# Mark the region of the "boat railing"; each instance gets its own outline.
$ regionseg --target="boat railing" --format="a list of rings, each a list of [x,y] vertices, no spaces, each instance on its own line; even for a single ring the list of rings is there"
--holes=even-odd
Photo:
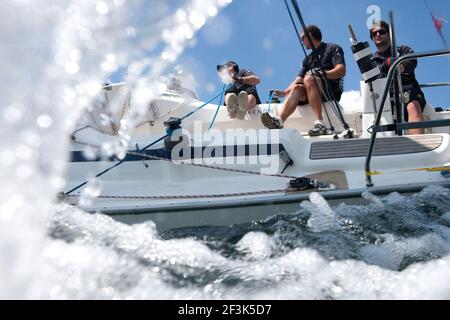
[[[450,82],[441,82],[439,83],[434,83],[420,84],[418,85],[422,88],[428,88],[437,87],[450,86]]]
[[[380,125],[384,106],[387,98],[390,92],[390,88],[397,69],[400,65],[402,63],[409,60],[432,57],[450,56],[450,50],[437,50],[439,51],[434,51],[410,54],[399,57],[393,64],[388,73],[386,85],[384,89],[380,105],[377,110],[378,110],[372,132],[368,153],[366,157],[365,167],[366,181],[366,185],[369,187],[373,186],[372,179],[371,180],[372,173],[370,167],[371,159],[373,154],[374,146],[377,135],[378,132],[397,131],[420,128],[426,128],[450,126],[450,119],[425,121],[408,123],[401,122],[385,125]],[[433,87],[450,85],[447,83],[438,83],[436,84],[426,84],[421,86],[428,87]]]

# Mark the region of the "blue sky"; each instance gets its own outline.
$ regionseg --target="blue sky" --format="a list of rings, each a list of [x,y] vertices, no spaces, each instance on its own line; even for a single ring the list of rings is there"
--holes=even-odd
[[[267,100],[269,90],[273,88],[286,88],[295,77],[304,57],[286,10],[283,0],[234,0],[231,4],[207,23],[197,35],[196,45],[186,50],[178,62],[188,72],[192,73],[197,81],[196,91],[201,100],[206,100],[221,91],[222,84],[217,76],[215,65],[229,60],[236,60],[241,67],[249,67],[263,79],[258,88],[262,102]],[[423,0],[298,0],[306,24],[317,24],[322,30],[325,42],[335,42],[344,48],[347,65],[347,75],[345,79],[345,90],[359,90],[360,74],[351,54],[347,24],[352,25],[359,40],[369,41],[366,22],[370,15],[366,9],[371,5],[380,6],[382,18],[387,21],[389,10],[394,10],[398,44],[404,44],[413,48],[416,52],[443,49],[444,46],[435,29]],[[419,83],[446,81],[450,81],[450,58],[443,57],[421,60],[416,72]],[[450,107],[450,87],[425,89],[427,100],[434,106]],[[450,0],[428,0],[429,4],[437,16],[450,21]],[[450,44],[450,24],[444,24],[444,36]]]

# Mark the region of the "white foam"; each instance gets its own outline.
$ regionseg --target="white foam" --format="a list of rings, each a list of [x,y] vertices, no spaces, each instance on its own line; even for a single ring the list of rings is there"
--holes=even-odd
[[[366,191],[362,193],[361,196],[365,199],[378,205],[382,206],[384,205],[381,199],[375,195],[369,192],[370,191]]]
[[[262,232],[248,232],[236,245],[237,249],[247,254],[250,258],[257,259],[263,259],[268,257],[272,254],[273,242],[271,238],[266,234]]]
[[[450,221],[450,212],[447,212],[440,217],[445,220]]]
[[[308,222],[308,226],[315,232],[320,232],[326,230],[330,230],[339,228],[338,218],[336,214],[332,208],[329,205],[325,199],[318,193],[312,192],[310,195],[310,203],[306,202],[303,202],[302,205],[304,208],[311,212],[311,216]]]
[[[361,254],[367,262],[381,266],[381,267],[393,270],[398,270],[400,267],[402,262],[405,257],[416,258],[425,257],[430,254],[440,256],[444,256],[450,253],[450,245],[443,239],[439,235],[431,233],[417,238],[411,238],[395,241],[387,241],[380,245],[370,245],[366,246],[361,249]]]

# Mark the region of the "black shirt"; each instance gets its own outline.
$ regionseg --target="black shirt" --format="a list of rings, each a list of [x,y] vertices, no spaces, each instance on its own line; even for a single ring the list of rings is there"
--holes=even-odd
[[[302,68],[297,76],[303,77],[313,68],[320,68],[320,62],[325,71],[335,69],[336,65],[341,64],[345,65],[344,52],[342,48],[339,45],[331,43],[326,43],[322,42],[317,49],[310,54],[304,59],[302,64]],[[338,84],[343,90],[343,78],[331,80],[330,81]]]
[[[403,62],[402,64],[405,69],[405,71],[401,74],[402,84],[404,87],[419,86],[418,82],[417,82],[414,69],[417,67],[417,59],[413,59]],[[402,56],[408,54],[415,53],[410,47],[406,46],[401,46],[397,48],[398,56]],[[386,77],[389,70],[389,66],[385,63],[381,63],[381,61],[377,61],[380,65],[381,72],[380,77]],[[383,52],[376,52],[374,56],[386,58],[391,57],[391,47]]]

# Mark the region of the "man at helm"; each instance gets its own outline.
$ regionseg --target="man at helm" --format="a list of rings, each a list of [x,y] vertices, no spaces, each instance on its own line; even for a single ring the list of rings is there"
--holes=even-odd
[[[417,59],[404,61],[397,69],[400,71],[404,96],[405,108],[404,112],[405,120],[411,122],[419,122],[424,120],[423,115],[423,110],[426,104],[425,97],[415,77],[415,69],[417,65]],[[370,37],[377,48],[374,60],[380,65],[381,73],[380,77],[386,77],[393,60],[391,56],[391,40],[389,31],[390,29],[389,24],[384,21],[378,21],[370,28]],[[410,54],[414,52],[409,46],[401,46],[397,48],[399,56]],[[424,129],[410,129],[409,134],[424,134]]]

